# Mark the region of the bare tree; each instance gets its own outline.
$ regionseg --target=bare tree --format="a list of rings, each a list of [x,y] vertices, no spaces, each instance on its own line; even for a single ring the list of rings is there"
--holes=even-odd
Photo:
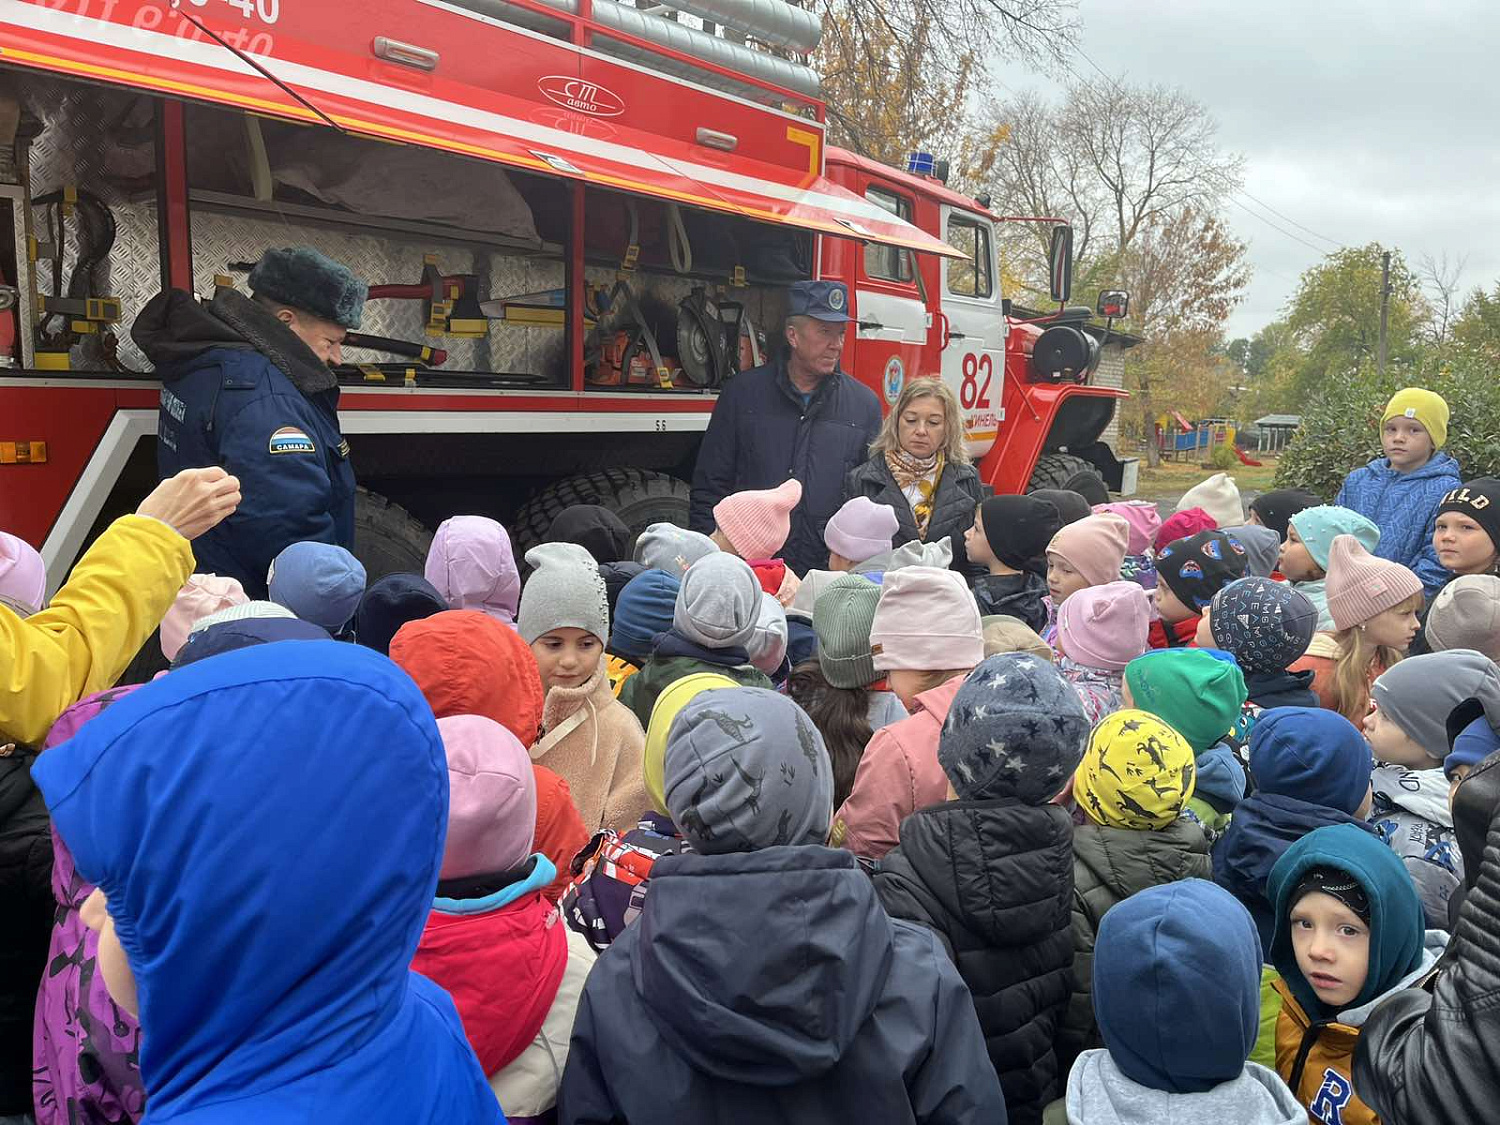
[[[1218,143],[1216,123],[1207,108],[1182,91],[1159,86],[1133,86],[1104,78],[1071,86],[1061,104],[1051,105],[1034,94],[1023,94],[994,109],[995,124],[1009,128],[1008,140],[998,153],[989,182],[1000,209],[1066,217],[1075,226],[1075,248],[1081,275],[1109,273],[1142,232],[1189,208],[1212,211],[1240,182],[1243,158],[1224,152]],[[1025,273],[1045,276],[1045,233],[1030,233]]]
[[[1452,258],[1446,250],[1436,257],[1427,253],[1422,254],[1418,262],[1417,278],[1430,297],[1432,314],[1425,333],[1431,343],[1441,349],[1450,342],[1453,324],[1460,312],[1463,301],[1459,288],[1459,281],[1467,265],[1467,254]]]

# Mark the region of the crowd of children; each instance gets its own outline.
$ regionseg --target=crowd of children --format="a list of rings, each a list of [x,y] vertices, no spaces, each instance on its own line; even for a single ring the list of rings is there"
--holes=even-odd
[[[1381,424],[1384,456],[1353,472],[1332,506],[1298,489],[1243,500],[1225,473],[1204,480],[1164,520],[1156,505],[1043,492],[983,499],[961,541],[905,544],[893,509],[857,495],[827,523],[828,568],[796,575],[778,560],[801,492],[797,482],[721,500],[712,536],[655,523],[638,536],[602,507],[571,507],[523,554],[496,520],[459,514],[440,525],[422,574],[368,575],[345,549],[304,541],[276,555],[260,602],[231,580],[194,573],[128,636],[158,631],[168,670],[144,686],[86,678],[44,723],[1,730],[0,824],[10,943],[0,954],[0,1122],[273,1121],[767,1122],[1137,1123],[1198,1120],[1336,1125],[1483,1120],[1500,1085],[1491,997],[1500,982],[1500,818],[1500,479],[1464,480],[1446,453],[1447,404],[1411,388],[1392,398]],[[48,609],[40,556],[0,534],[0,624],[65,637],[100,579],[87,557]],[[11,680],[51,675],[45,662],[15,658]]]

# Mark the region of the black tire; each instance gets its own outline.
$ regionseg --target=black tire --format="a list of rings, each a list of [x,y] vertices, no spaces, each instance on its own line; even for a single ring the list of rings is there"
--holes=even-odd
[[[520,508],[510,526],[518,561],[530,547],[542,542],[554,519],[564,509],[578,504],[598,505],[615,513],[630,530],[632,541],[651,524],[667,521],[686,527],[690,489],[687,483],[664,473],[631,469],[610,469],[562,479],[545,487]]]
[[[1039,458],[1027,487],[1028,492],[1049,488],[1079,492],[1091,505],[1109,502],[1109,493],[1104,481],[1094,465],[1079,457],[1070,454],[1054,453],[1044,455]]]
[[[433,536],[432,532],[400,506],[392,503],[383,495],[360,488],[356,492],[355,513],[355,543],[353,552],[366,569],[368,583],[397,572],[422,574]]]

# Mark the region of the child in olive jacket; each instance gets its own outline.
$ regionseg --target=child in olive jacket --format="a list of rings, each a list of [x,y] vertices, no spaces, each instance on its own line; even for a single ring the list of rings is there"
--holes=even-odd
[[[1073,960],[1073,994],[1058,1039],[1059,1061],[1064,1073],[1083,1048],[1097,1046],[1091,990],[1096,934],[1107,911],[1141,890],[1177,880],[1212,876],[1208,842],[1200,826],[1179,815],[1194,789],[1196,772],[1193,749],[1181,735],[1157,717],[1136,709],[1113,713],[1093,729],[1072,786],[1080,821],[1074,831]]]

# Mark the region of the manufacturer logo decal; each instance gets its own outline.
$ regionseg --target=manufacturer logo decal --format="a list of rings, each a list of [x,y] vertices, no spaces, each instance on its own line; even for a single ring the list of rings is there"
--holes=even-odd
[[[608,88],[574,77],[554,75],[541,78],[537,82],[540,92],[550,101],[567,109],[597,117],[611,117],[621,115],[625,107],[623,100]]]
[[[305,432],[295,427],[288,426],[277,429],[269,439],[268,452],[272,454],[315,453],[316,449],[314,442]]]
[[[883,379],[883,393],[888,404],[893,405],[897,402],[904,386],[904,366],[899,356],[892,356],[885,367]]]

